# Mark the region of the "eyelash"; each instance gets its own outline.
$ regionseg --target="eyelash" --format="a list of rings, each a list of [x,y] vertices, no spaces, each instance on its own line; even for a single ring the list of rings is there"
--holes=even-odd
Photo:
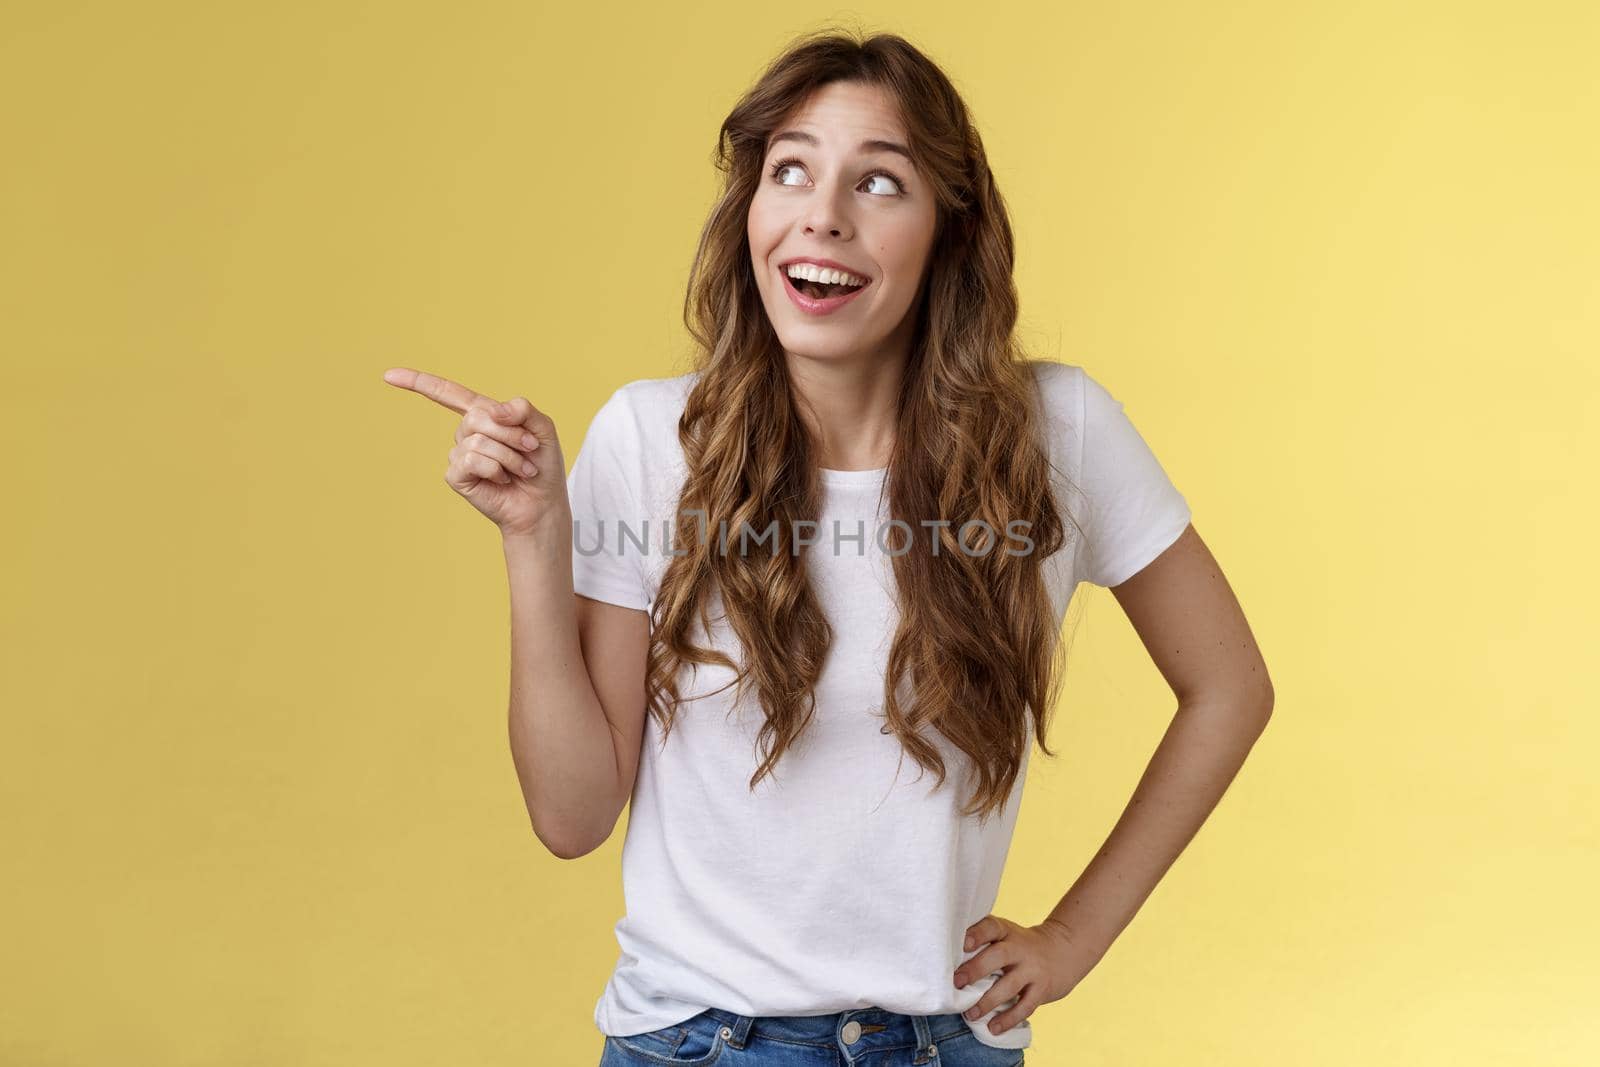
[[[898,175],[884,168],[880,167],[868,172],[864,177],[883,176],[895,182],[900,192],[891,195],[895,197],[906,196],[906,184]],[[790,166],[799,166],[803,165],[799,159],[794,157],[786,157],[775,162],[769,169],[769,177],[775,181],[783,168]]]

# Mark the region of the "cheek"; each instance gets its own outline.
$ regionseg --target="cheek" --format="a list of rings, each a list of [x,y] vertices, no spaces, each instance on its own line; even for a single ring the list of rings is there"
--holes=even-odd
[[[917,276],[924,266],[931,244],[931,225],[919,219],[909,219],[898,223],[879,234],[876,242],[878,262],[887,272],[900,278]]]
[[[779,212],[758,193],[753,199],[748,210],[747,219],[747,230],[752,240],[752,247],[762,247],[763,238],[781,229],[782,221]]]
[[[777,241],[781,235],[781,231],[775,228],[769,213],[764,212],[756,205],[752,205],[747,221],[746,232],[747,242],[752,266],[765,284],[764,270],[776,246]]]

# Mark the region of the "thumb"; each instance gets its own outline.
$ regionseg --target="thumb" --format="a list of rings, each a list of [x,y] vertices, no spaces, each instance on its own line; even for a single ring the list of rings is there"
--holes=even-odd
[[[526,426],[538,411],[525,396],[517,396],[490,406],[488,411],[496,421],[506,424]]]

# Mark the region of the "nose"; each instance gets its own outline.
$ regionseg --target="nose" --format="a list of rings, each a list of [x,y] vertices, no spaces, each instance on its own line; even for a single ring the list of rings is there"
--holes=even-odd
[[[816,195],[809,197],[802,226],[809,236],[825,232],[836,238],[843,238],[853,233],[853,227],[849,220],[847,212],[840,203],[841,197],[848,197],[849,190],[819,189]]]
[[[850,227],[839,217],[829,213],[813,211],[806,221],[804,228],[807,235],[814,235],[820,232],[826,232],[836,238],[843,237]]]

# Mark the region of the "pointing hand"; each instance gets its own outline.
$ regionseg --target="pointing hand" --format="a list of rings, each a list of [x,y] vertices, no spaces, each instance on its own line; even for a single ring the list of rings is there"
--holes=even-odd
[[[545,517],[567,508],[565,469],[556,429],[551,419],[521,396],[501,402],[452,381],[426,372],[400,367],[387,370],[383,377],[387,383],[420,394],[463,416],[457,426],[445,476],[446,483],[509,535],[529,533]]]

